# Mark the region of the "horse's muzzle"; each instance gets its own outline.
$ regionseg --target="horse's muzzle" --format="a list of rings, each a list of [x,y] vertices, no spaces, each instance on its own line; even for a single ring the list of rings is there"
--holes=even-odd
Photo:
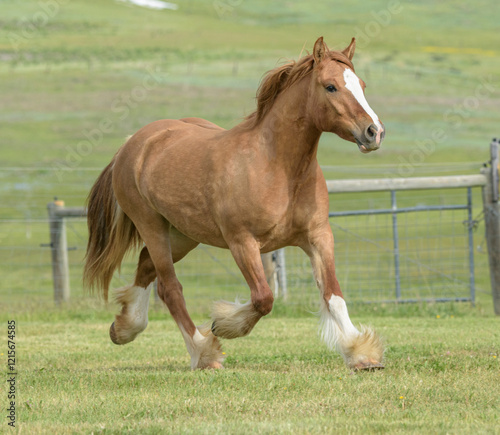
[[[366,153],[379,149],[382,142],[385,136],[385,128],[382,123],[380,127],[374,124],[370,124],[363,132],[361,140],[356,138],[356,141],[361,152]]]

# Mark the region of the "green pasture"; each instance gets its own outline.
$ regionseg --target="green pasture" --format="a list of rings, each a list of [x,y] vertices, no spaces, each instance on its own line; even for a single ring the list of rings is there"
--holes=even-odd
[[[379,316],[376,311],[355,316],[355,321],[368,322],[378,329],[388,344],[386,354],[387,369],[374,373],[354,373],[345,368],[340,357],[328,351],[317,337],[317,324],[313,318],[273,316],[262,320],[249,337],[223,343],[227,357],[224,370],[191,372],[183,341],[173,321],[156,312],[152,312],[148,329],[131,344],[121,347],[114,346],[107,338],[109,319],[92,311],[49,312],[45,314],[20,315],[18,319],[19,389],[17,433],[79,433],[191,433],[287,433],[498,433],[499,399],[494,389],[498,379],[499,334],[496,319],[488,316],[474,316],[436,307],[439,311],[423,308],[419,315],[391,313]]]
[[[311,49],[316,38],[323,35],[330,48],[343,49],[354,35],[359,40],[354,62],[357,74],[367,82],[366,97],[388,129],[382,149],[364,156],[356,146],[328,133],[322,136],[318,155],[327,179],[476,174],[489,158],[489,141],[500,134],[500,38],[496,1],[332,1],[190,0],[178,3],[179,10],[156,11],[113,0],[27,0],[0,3],[0,320],[16,319],[18,368],[17,433],[482,433],[498,433],[499,401],[494,387],[498,382],[499,330],[491,302],[480,189],[473,189],[474,216],[479,222],[474,234],[477,305],[453,303],[396,305],[385,303],[363,304],[364,299],[383,300],[393,293],[393,265],[390,216],[333,219],[338,273],[354,323],[372,324],[387,342],[386,370],[375,373],[350,373],[338,355],[327,350],[317,336],[317,295],[306,256],[295,249],[287,249],[290,292],[288,301],[277,300],[272,315],[262,321],[248,338],[223,342],[227,356],[224,372],[191,372],[182,338],[165,308],[152,303],[149,328],[132,344],[118,348],[110,342],[107,331],[117,308],[83,292],[81,284],[82,259],[87,235],[84,220],[67,221],[71,281],[72,302],[60,308],[53,307],[50,250],[39,246],[49,242],[46,205],[56,196],[70,206],[82,206],[95,178],[128,136],[147,123],[162,118],[203,117],[229,129],[255,109],[255,92],[264,72]],[[399,217],[404,281],[409,297],[462,296],[469,276],[464,228],[465,212],[409,214]],[[207,321],[212,299],[248,298],[244,282],[227,252],[201,246],[177,266],[189,308],[198,323]],[[398,193],[398,206],[466,203],[465,190]],[[331,199],[332,211],[388,207],[389,193],[335,195]],[[112,283],[117,288],[132,278],[136,260],[131,255]],[[2,382],[0,404],[8,403]],[[6,360],[6,346],[0,348],[0,360]],[[442,278],[447,275],[457,276],[456,282]]]

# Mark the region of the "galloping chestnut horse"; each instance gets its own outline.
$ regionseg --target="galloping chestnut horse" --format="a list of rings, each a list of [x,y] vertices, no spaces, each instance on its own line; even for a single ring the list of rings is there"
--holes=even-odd
[[[321,37],[316,41],[312,54],[271,70],[264,78],[257,93],[257,109],[234,128],[226,130],[204,119],[192,118],[159,120],[144,127],[128,139],[100,175],[90,193],[88,201],[89,237],[84,275],[85,285],[99,288],[106,299],[112,275],[129,249],[142,247],[134,283],[116,291],[116,299],[123,307],[110,328],[110,339],[118,345],[130,342],[147,327],[150,284],[158,276],[158,293],[178,325],[190,354],[192,368],[221,368],[224,357],[218,337],[234,338],[248,335],[260,318],[272,311],[273,295],[267,283],[260,255],[287,246],[300,246],[310,258],[321,297],[321,318],[322,336],[328,346],[338,350],[350,368],[361,369],[382,368],[383,348],[377,335],[370,329],[357,329],[351,322],[335,272],[334,241],[328,217],[329,199],[325,181],[317,161],[317,147],[322,132],[331,132],[357,145],[363,154],[378,149],[384,136],[384,126],[364,98],[364,82],[356,76],[352,62],[355,49],[355,39],[342,51],[330,51]],[[187,312],[181,285],[173,266],[200,243],[229,249],[250,288],[251,300],[244,304],[221,301],[213,304],[212,327],[196,327]]]

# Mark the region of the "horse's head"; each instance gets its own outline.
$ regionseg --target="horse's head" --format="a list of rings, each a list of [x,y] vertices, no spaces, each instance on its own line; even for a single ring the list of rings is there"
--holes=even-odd
[[[356,142],[361,152],[366,153],[378,149],[385,135],[385,130],[384,126],[367,102],[364,94],[365,84],[355,73],[351,62],[355,51],[355,39],[353,38],[349,46],[342,51],[330,51],[321,37],[316,42],[313,49],[314,67],[310,98],[310,109],[314,114],[316,124],[320,130],[335,133],[342,138],[352,142]]]

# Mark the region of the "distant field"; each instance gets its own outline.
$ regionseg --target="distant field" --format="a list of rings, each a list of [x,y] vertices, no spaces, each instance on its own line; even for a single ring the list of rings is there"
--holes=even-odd
[[[330,134],[323,135],[319,151],[320,164],[355,167],[349,172],[329,170],[328,177],[358,176],[356,167],[377,167],[380,175],[412,176],[434,167],[436,173],[451,163],[483,162],[488,159],[487,144],[498,131],[500,39],[489,1],[473,7],[453,2],[401,2],[392,8],[384,1],[348,2],[334,8],[326,0],[311,4],[296,2],[212,2],[188,1],[176,11],[159,11],[130,6],[120,1],[63,1],[43,24],[34,22],[41,8],[37,1],[25,1],[14,8],[1,3],[2,23],[0,30],[0,96],[0,119],[2,123],[0,180],[3,218],[45,217],[44,205],[55,195],[65,199],[68,205],[80,205],[97,173],[86,168],[103,168],[128,135],[147,123],[160,118],[194,116],[207,118],[225,127],[231,127],[254,109],[253,97],[262,74],[281,61],[298,58],[302,50],[310,50],[316,38],[322,34],[332,48],[343,48],[353,36],[358,36],[359,44],[355,60],[358,74],[368,83],[367,98],[387,126],[387,137],[381,150],[366,156],[358,152],[357,147]],[[154,88],[148,92],[133,94],[147,77],[153,77]],[[434,129],[444,130],[444,140],[429,145]],[[102,119],[111,121],[111,128],[105,133],[99,132]],[[76,145],[88,139],[93,146],[82,151]],[[477,173],[477,166],[469,166],[465,171]],[[428,151],[418,152],[418,146],[423,143]]]

